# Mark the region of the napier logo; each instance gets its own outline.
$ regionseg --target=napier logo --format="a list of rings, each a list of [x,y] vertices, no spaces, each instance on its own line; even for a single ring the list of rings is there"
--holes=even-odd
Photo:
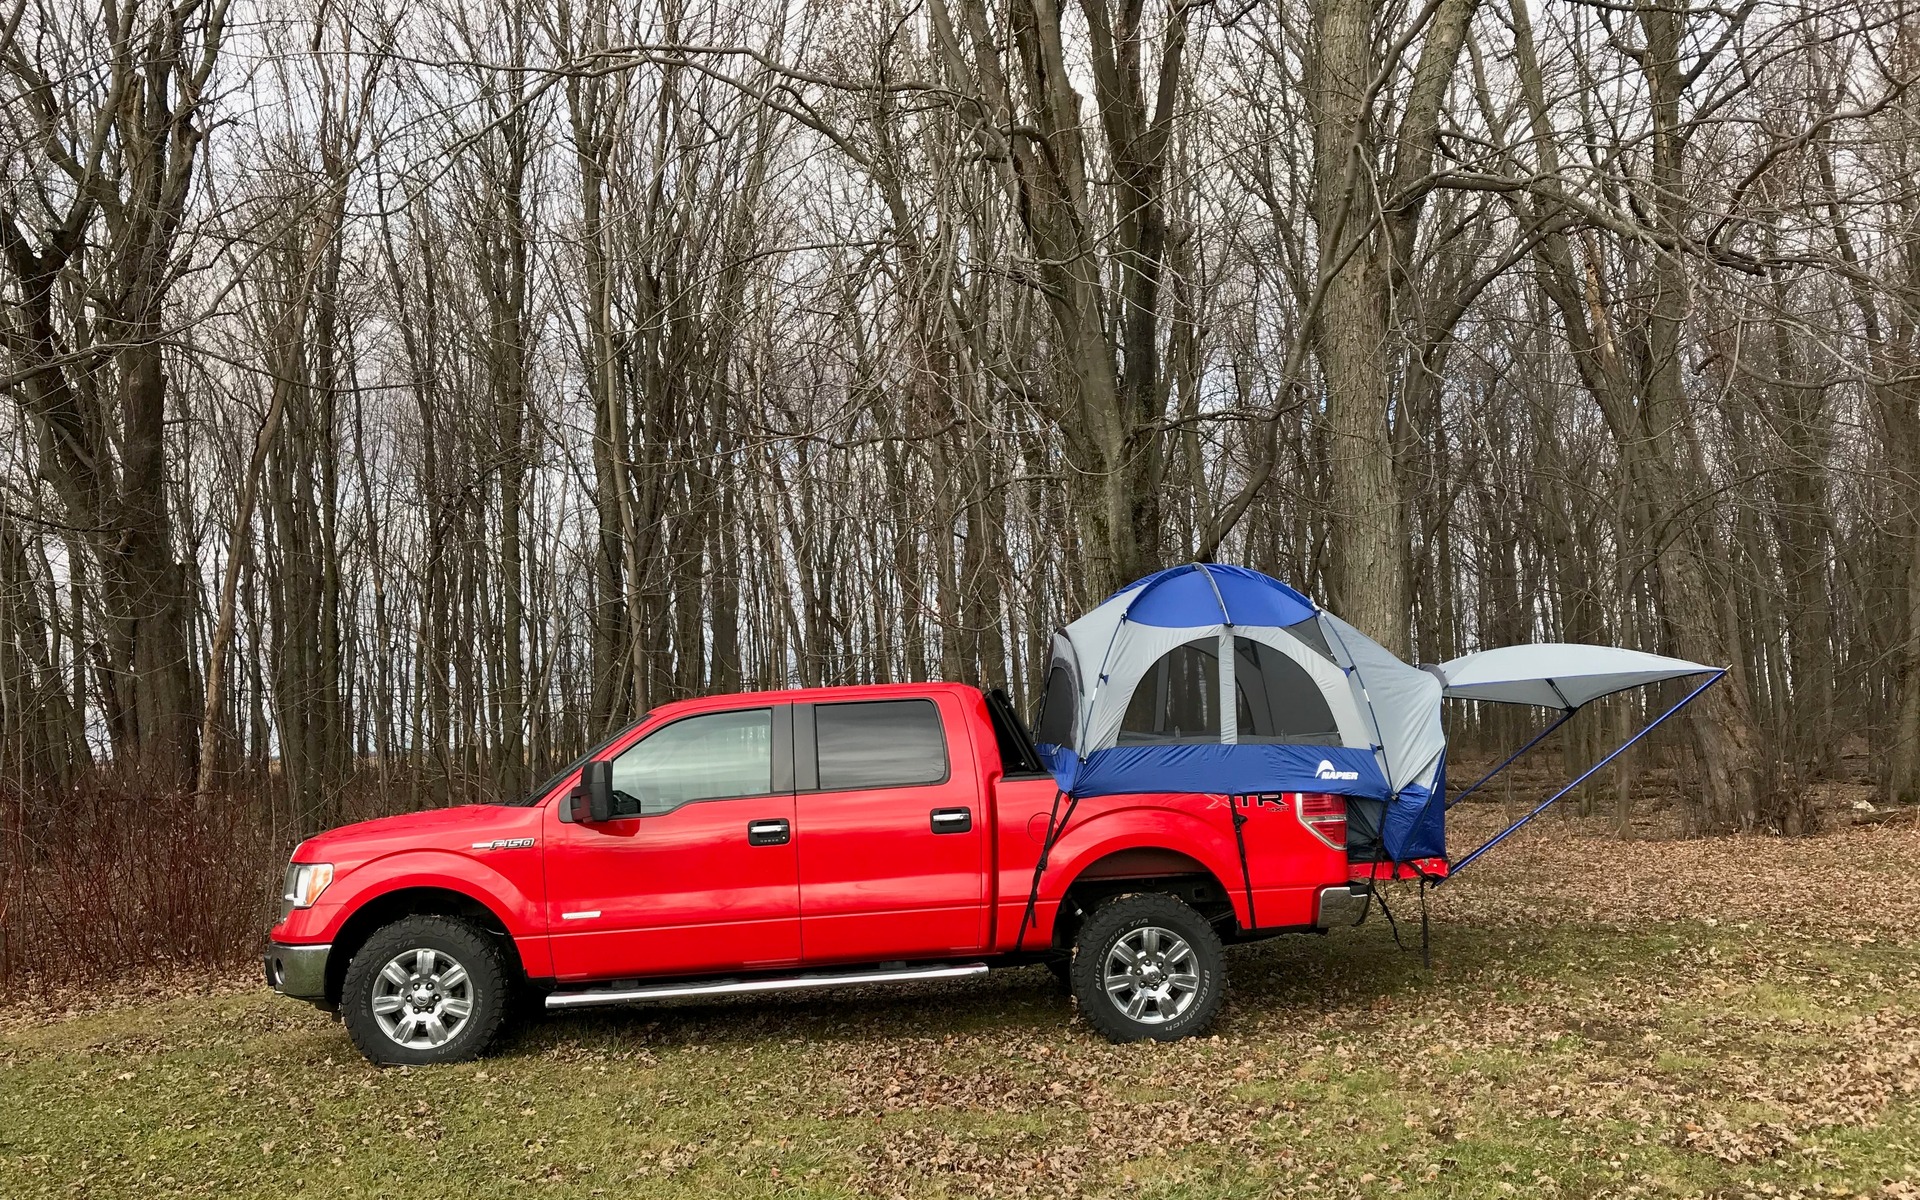
[[[1323,760],[1319,763],[1316,773],[1317,778],[1323,780],[1353,781],[1358,779],[1358,771],[1338,771],[1329,760]]]

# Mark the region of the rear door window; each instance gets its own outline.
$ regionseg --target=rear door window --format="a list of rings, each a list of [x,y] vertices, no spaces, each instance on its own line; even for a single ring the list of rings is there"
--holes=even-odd
[[[937,707],[928,699],[814,705],[819,789],[826,791],[867,789],[936,784],[948,778],[948,762],[944,730]]]

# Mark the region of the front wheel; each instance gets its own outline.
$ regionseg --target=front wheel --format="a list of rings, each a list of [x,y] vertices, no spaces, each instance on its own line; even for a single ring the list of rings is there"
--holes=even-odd
[[[499,1030],[509,1005],[511,975],[504,954],[493,938],[463,921],[438,916],[410,916],[386,926],[374,933],[352,958],[344,981],[341,1012],[349,1037],[368,1059],[378,1064],[421,1065],[464,1061],[481,1055]]]
[[[1192,908],[1170,895],[1138,894],[1117,898],[1094,912],[1076,936],[1072,972],[1073,990],[1082,1012],[1096,1029],[1118,1043],[1145,1040],[1172,1041],[1202,1032],[1213,1021],[1224,999],[1225,982],[1223,946],[1210,923]]]

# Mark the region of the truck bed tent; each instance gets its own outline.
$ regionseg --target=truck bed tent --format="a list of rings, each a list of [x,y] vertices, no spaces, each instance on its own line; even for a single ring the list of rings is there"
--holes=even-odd
[[[1300,593],[1257,571],[1213,564],[1191,564],[1166,570],[1132,584],[1056,634],[1035,740],[1062,793],[1074,797],[1165,791],[1216,793],[1323,792],[1376,800],[1386,805],[1380,834],[1386,854],[1396,861],[1444,855],[1444,804],[1432,802],[1441,794],[1444,757],[1440,679],[1408,665]]]
[[[1585,705],[1608,694],[1701,673],[1711,677],[1615,751],[1485,845],[1451,865],[1456,870],[1518,828],[1692,700],[1725,673],[1719,668],[1625,649],[1566,644],[1513,646],[1462,656],[1433,669],[1412,667],[1301,593],[1257,571],[1215,564],[1190,564],[1162,571],[1131,584],[1056,633],[1034,742],[1065,798],[1168,791],[1239,795],[1279,792],[1332,793],[1378,803],[1377,856],[1388,861],[1445,858],[1445,738],[1440,712],[1444,698],[1533,705],[1561,710],[1556,722],[1466,791],[1479,787]]]

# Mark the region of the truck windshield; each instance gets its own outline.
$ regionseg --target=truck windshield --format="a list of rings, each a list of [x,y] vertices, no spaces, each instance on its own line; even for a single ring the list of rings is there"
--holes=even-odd
[[[652,715],[650,711],[633,722],[620,726],[551,776],[524,797],[506,804],[513,807],[531,807],[542,799],[566,777],[603,752],[628,731],[649,719]]]

